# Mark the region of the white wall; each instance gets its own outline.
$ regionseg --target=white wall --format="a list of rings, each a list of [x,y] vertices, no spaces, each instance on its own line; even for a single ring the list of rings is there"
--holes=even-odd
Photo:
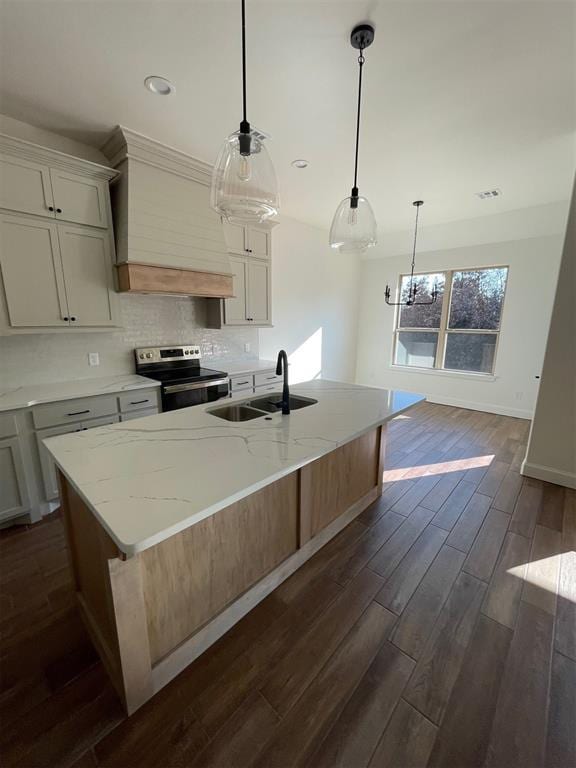
[[[570,487],[576,488],[576,302],[575,298],[576,280],[576,190],[575,186],[555,298],[546,349],[541,383],[525,462],[522,467],[523,474]]]
[[[291,363],[290,376],[292,382],[308,380],[317,377],[352,382],[355,376],[358,298],[358,284],[360,263],[358,257],[343,255],[331,249],[328,244],[328,232],[284,217],[273,233],[273,275],[272,302],[274,328],[260,330],[260,356],[266,359],[276,359],[277,352],[283,347],[287,352]]]
[[[457,373],[401,371],[392,367],[394,309],[384,303],[385,283],[395,287],[400,273],[410,270],[409,256],[363,261],[361,275],[357,378],[359,383],[407,390],[424,394],[432,401],[527,418],[533,416],[538,386],[536,378],[541,372],[562,246],[561,234],[528,239],[420,253],[416,264],[421,271],[499,265],[509,265],[509,271],[494,378],[490,381]]]

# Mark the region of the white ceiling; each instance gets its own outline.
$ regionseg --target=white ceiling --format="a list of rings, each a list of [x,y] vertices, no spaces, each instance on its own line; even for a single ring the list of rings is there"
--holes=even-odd
[[[338,202],[350,192],[352,171],[357,65],[348,37],[353,24],[368,19],[376,25],[376,42],[366,53],[364,106],[359,185],[374,207],[382,234],[412,225],[412,199],[424,198],[423,224],[433,225],[563,200],[569,195],[574,170],[575,90],[575,5],[571,2],[508,0],[433,2],[247,0],[249,54],[248,115],[253,125],[273,135],[269,147],[279,178],[283,214],[327,228]],[[98,147],[117,123],[212,162],[225,135],[236,129],[240,118],[239,35],[239,0],[139,1],[107,0],[2,0],[0,7],[0,112]],[[164,75],[176,85],[177,93],[167,99],[150,94],[141,83],[150,74]],[[473,193],[496,185],[503,191],[500,199],[481,201]],[[294,158],[306,158],[311,164],[305,171],[289,166]]]

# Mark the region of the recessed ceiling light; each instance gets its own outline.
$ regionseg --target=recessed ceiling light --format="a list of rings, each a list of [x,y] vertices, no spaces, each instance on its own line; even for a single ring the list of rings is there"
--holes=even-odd
[[[297,159],[293,161],[292,161],[291,165],[296,168],[301,169],[306,168],[308,165],[308,161],[304,159]]]
[[[150,76],[145,79],[144,84],[147,89],[158,95],[167,96],[175,92],[175,86],[168,80],[160,76]]]

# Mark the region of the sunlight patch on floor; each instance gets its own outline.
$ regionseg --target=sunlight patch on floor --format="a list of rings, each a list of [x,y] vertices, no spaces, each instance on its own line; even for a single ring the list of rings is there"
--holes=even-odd
[[[452,461],[398,468],[384,471],[384,475],[383,479],[385,483],[392,482],[409,477],[414,478],[431,475],[434,475],[490,466],[496,455],[491,455],[486,455]]]

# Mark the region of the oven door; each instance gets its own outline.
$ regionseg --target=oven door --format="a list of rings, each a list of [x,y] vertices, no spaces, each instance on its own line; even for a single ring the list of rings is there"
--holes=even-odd
[[[226,378],[216,380],[168,385],[162,387],[162,401],[163,411],[167,411],[179,409],[201,404],[213,402],[219,399],[228,397],[229,392],[228,379]]]

